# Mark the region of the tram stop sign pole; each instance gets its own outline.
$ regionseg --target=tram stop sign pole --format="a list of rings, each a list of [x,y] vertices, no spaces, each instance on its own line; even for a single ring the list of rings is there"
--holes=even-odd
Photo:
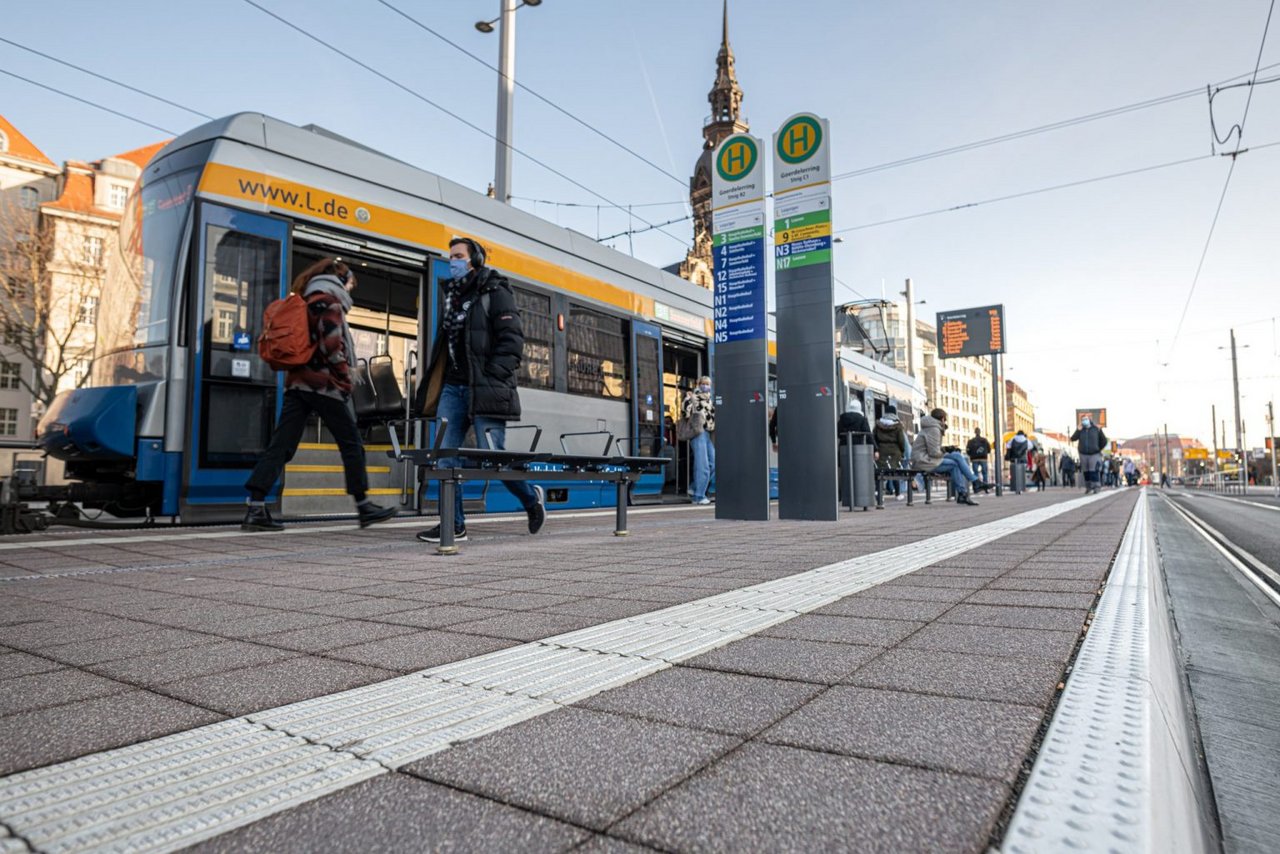
[[[723,140],[713,153],[712,207],[714,349],[713,353],[715,406],[717,411],[716,450],[716,519],[769,520],[769,467],[768,448],[766,280],[764,262],[764,175],[761,140],[746,134],[735,134]]]
[[[938,357],[943,359],[965,357],[990,356],[992,367],[992,389],[994,480],[997,496],[1002,495],[1003,483],[1002,465],[1004,456],[1002,414],[1001,354],[1005,353],[1005,328],[1002,304],[952,311],[938,312],[936,318],[938,342]]]
[[[833,521],[838,519],[836,408],[836,361],[831,217],[829,123],[816,115],[800,112],[787,119],[773,136],[774,241],[777,330],[779,517],[786,519]]]

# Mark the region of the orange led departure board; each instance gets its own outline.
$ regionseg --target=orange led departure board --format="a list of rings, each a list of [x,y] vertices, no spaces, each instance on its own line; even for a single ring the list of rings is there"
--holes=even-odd
[[[946,358],[991,355],[1005,352],[1003,305],[997,305],[937,313],[937,321],[939,357]]]

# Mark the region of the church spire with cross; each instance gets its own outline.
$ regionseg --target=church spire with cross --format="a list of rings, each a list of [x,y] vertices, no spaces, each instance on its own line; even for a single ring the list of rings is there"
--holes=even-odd
[[[693,215],[694,240],[684,262],[679,265],[679,275],[706,288],[712,287],[711,185],[712,177],[712,152],[721,141],[732,134],[749,131],[749,125],[742,113],[743,92],[737,81],[734,54],[729,42],[728,23],[728,0],[724,0],[722,19],[722,39],[716,59],[716,72],[714,84],[708,94],[711,112],[704,123],[703,132],[704,139],[703,150],[697,161],[690,183],[690,203]]]

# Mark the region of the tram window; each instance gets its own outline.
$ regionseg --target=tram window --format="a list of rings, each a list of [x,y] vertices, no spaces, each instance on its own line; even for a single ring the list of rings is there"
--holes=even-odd
[[[567,330],[568,392],[624,400],[629,399],[627,377],[627,343],[622,319],[571,304]]]
[[[552,353],[554,336],[554,328],[551,310],[551,300],[549,296],[516,287],[513,290],[517,306],[520,312],[524,337],[524,352],[518,375],[518,384],[523,387],[542,388],[550,389],[554,386]]]

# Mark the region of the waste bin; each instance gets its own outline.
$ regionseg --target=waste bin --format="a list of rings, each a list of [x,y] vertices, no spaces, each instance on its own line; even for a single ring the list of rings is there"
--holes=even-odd
[[[1015,461],[1010,463],[1010,476],[1011,490],[1016,494],[1021,494],[1026,489],[1026,466],[1025,462]]]
[[[874,448],[867,439],[867,434],[852,434],[854,444],[842,444],[839,449],[838,461],[839,471],[839,501],[851,510],[858,506],[865,510],[871,507],[875,499],[875,473]]]

